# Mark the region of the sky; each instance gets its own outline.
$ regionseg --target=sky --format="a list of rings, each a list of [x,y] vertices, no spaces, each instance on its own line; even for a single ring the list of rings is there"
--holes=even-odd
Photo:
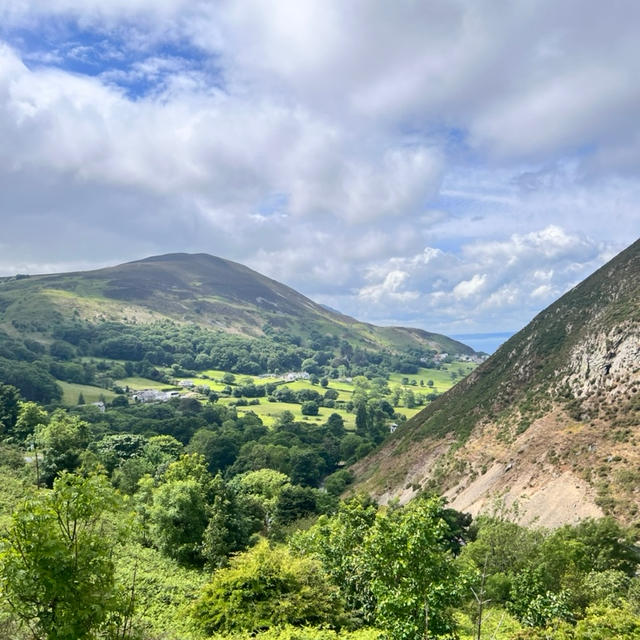
[[[414,326],[455,335],[513,332],[638,237],[640,226],[640,2],[620,0],[443,0],[387,2],[364,0],[107,0],[1,0],[0,5],[0,275],[88,269],[170,252],[205,252],[241,262],[296,289],[315,300],[366,321]]]

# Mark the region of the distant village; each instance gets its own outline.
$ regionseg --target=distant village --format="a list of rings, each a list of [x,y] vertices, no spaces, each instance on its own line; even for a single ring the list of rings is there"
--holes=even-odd
[[[154,389],[145,389],[135,391],[131,397],[134,402],[144,403],[153,402],[165,402],[177,397],[184,396],[181,391],[173,389],[165,391]],[[288,372],[277,378],[286,383],[298,380],[308,380],[310,376],[309,372],[300,371],[296,372]],[[177,382],[177,386],[187,390],[195,390],[197,386],[196,382],[190,379],[182,379]],[[273,378],[272,374],[264,374],[258,377],[269,378]]]

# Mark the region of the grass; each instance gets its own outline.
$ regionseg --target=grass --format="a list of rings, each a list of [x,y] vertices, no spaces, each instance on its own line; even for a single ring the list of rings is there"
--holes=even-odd
[[[388,387],[392,390],[397,387],[403,390],[411,390],[418,395],[426,395],[434,392],[443,393],[476,367],[473,363],[455,362],[443,365],[441,369],[420,368],[417,374],[409,375],[394,373],[390,375]],[[241,415],[251,411],[260,417],[266,426],[272,426],[284,411],[292,412],[295,420],[323,424],[333,412],[342,416],[347,429],[355,429],[355,414],[343,409],[320,407],[318,416],[304,416],[301,412],[301,405],[293,403],[269,402],[266,397],[260,397],[257,405],[238,406],[237,411]],[[240,374],[234,374],[234,382],[229,386],[233,387],[251,383],[257,386],[274,383],[280,388],[287,387],[293,391],[312,390],[322,395],[328,388],[338,392],[338,401],[349,402],[357,386],[347,380],[329,379],[327,387],[312,383],[308,380],[298,380],[285,383],[281,377]],[[217,369],[209,369],[188,377],[198,386],[205,386],[219,393],[227,386],[221,379],[229,372]],[[132,389],[168,389],[167,385],[149,379],[137,377],[130,377],[116,381],[121,386],[127,386]],[[414,416],[426,405],[421,405],[414,408],[400,406],[395,408],[396,412],[405,415],[408,419]],[[228,405],[236,402],[239,398],[222,396],[218,400],[221,404]],[[410,384],[403,385],[401,380],[406,377]],[[433,388],[427,385],[428,380],[435,382]],[[459,375],[454,378],[450,377],[452,371]]]
[[[307,390],[312,390],[324,395],[325,389],[332,389],[338,391],[338,400],[343,401],[349,401],[355,388],[351,383],[337,383],[336,385],[334,380],[330,380],[328,386],[325,388],[318,384],[314,385],[307,381],[303,380],[297,380],[297,381],[286,383],[286,387],[294,391]]]
[[[159,390],[176,389],[176,387],[164,383],[141,377],[128,377],[116,381],[117,385],[123,388],[128,387],[133,390],[154,389]]]
[[[66,406],[76,406],[81,392],[86,403],[98,402],[102,397],[108,401],[114,398],[117,394],[103,388],[87,385],[57,381],[63,391],[63,396],[62,403]]]
[[[301,412],[301,405],[278,402],[270,402],[264,398],[259,398],[260,404],[256,405],[242,406],[237,407],[238,414],[242,415],[250,411],[252,411],[262,419],[265,426],[272,426],[280,415],[285,411],[289,411],[293,414],[296,421],[305,421],[310,423],[319,425],[324,423],[332,413],[338,413],[344,420],[345,428],[350,429],[355,429],[355,415],[344,410],[321,407],[317,416],[304,416]],[[233,398],[221,398],[218,402],[228,405],[237,399]]]
[[[475,364],[460,362],[443,365],[441,369],[432,369],[422,368],[415,374],[391,373],[388,383],[390,389],[412,390],[416,395],[426,395],[433,392],[442,393],[451,387],[474,368]],[[266,426],[272,426],[283,411],[290,411],[296,420],[320,424],[324,423],[333,412],[342,416],[347,429],[355,429],[355,414],[339,408],[320,407],[318,416],[302,416],[300,404],[276,402],[270,402],[263,396],[257,405],[238,406],[237,410],[240,415],[252,411],[260,417]],[[327,387],[312,383],[308,380],[299,380],[285,383],[280,377],[274,376],[263,377],[255,375],[234,374],[234,382],[229,386],[233,387],[251,383],[257,386],[273,383],[277,384],[278,388],[287,387],[293,391],[312,390],[323,396],[327,388],[338,392],[338,401],[347,402],[352,399],[353,394],[357,387],[353,383],[343,379],[329,379]],[[64,390],[63,403],[69,407],[77,404],[78,397],[81,392],[87,403],[96,402],[102,394],[108,400],[115,396],[112,392],[94,386],[60,383]],[[229,372],[216,369],[208,369],[191,376],[184,376],[193,380],[196,386],[205,386],[221,394],[227,385],[221,379]],[[135,391],[145,389],[165,390],[179,388],[174,386],[143,377],[133,376],[116,380],[117,385]],[[416,415],[426,405],[418,405],[414,409],[401,406],[395,407],[396,412],[410,418]],[[219,402],[226,405],[236,402],[238,398],[221,396]],[[402,379],[407,377],[409,384],[403,385]],[[428,380],[433,380],[433,388],[427,385]],[[451,371],[458,373],[456,378],[451,377]]]
[[[428,393],[434,392],[443,393],[453,386],[457,382],[464,377],[474,369],[476,365],[471,363],[461,362],[454,362],[456,363],[445,364],[439,369],[420,368],[418,374],[412,374],[392,373],[389,378],[389,385],[392,389],[395,386],[403,386],[403,388],[410,388],[417,392]],[[402,378],[408,378],[409,382],[415,381],[417,384],[402,385]],[[429,380],[433,380],[434,386],[430,388],[427,384]],[[452,372],[457,374],[455,378],[450,377]],[[420,386],[421,380],[425,386]]]

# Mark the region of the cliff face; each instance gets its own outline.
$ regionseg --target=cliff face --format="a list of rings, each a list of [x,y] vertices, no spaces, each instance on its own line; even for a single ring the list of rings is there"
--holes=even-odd
[[[437,490],[448,496],[455,508],[475,513],[494,508],[496,504],[517,507],[521,520],[554,525],[608,512],[628,522],[637,519],[640,506],[640,287],[640,240],[542,312],[466,379],[397,430],[390,442],[353,468],[358,479],[356,489],[368,490],[384,502],[397,496],[403,502],[425,490]]]

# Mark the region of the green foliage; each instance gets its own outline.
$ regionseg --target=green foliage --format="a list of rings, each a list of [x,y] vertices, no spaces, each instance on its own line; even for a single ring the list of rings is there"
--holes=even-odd
[[[314,416],[318,415],[319,408],[317,401],[306,401],[302,403],[301,410],[302,415],[310,416]]]
[[[43,457],[40,474],[42,481],[51,486],[56,476],[63,471],[75,471],[81,466],[83,454],[89,442],[89,428],[88,424],[76,416],[72,416],[61,410],[57,410],[52,415],[48,423],[37,425],[35,437],[38,448],[42,451]]]
[[[273,529],[279,497],[283,489],[290,486],[290,482],[288,476],[280,472],[270,469],[262,469],[254,471],[250,471],[235,477],[229,483],[231,488],[244,499],[254,503],[259,511],[262,524],[261,530],[264,535],[269,536]]]
[[[162,554],[152,547],[145,547],[139,544],[130,543],[123,546],[115,556],[116,578],[120,584],[135,585],[135,624],[144,631],[145,640],[157,639],[168,640],[201,640],[201,635],[195,632],[190,620],[185,611],[187,604],[195,599],[200,590],[210,577],[203,571],[184,566]]]
[[[424,636],[427,632],[427,623],[429,637],[451,636],[455,627],[452,615],[452,607],[460,602],[464,587],[464,578],[457,569],[451,554],[445,547],[450,532],[448,525],[442,515],[442,501],[435,498],[418,499],[401,509],[391,509],[385,514],[378,515],[364,543],[363,557],[366,571],[370,574],[370,589],[376,600],[376,618],[379,625],[388,631],[393,639],[402,640]]]
[[[201,546],[202,538],[208,522],[208,515],[205,494],[201,485],[193,479],[167,481],[154,492],[153,506],[150,512],[151,537],[161,552],[185,564],[197,564],[202,562]]]
[[[118,509],[118,499],[105,478],[100,476],[79,477],[64,473],[54,481],[53,491],[39,491],[20,505],[13,516],[11,527],[1,540],[0,555],[0,592],[17,618],[28,626],[34,638],[52,640],[80,640],[94,638],[98,632],[123,630],[121,625],[130,608],[126,593],[115,583],[112,548],[118,537],[105,515]]]
[[[203,555],[209,565],[213,567],[223,566],[230,554],[243,550],[248,546],[252,535],[261,528],[263,519],[261,512],[253,509],[254,503],[238,496],[234,490],[225,483],[220,475],[214,478],[212,489],[214,497],[209,506],[209,521],[203,536]]]
[[[327,492],[333,495],[338,496],[343,493],[347,486],[353,482],[354,478],[353,473],[345,468],[337,471],[325,478],[324,485]]]
[[[572,640],[628,640],[637,640],[640,636],[640,616],[633,613],[628,607],[623,606],[617,608],[595,607],[588,610],[586,616],[576,624]]]
[[[337,631],[333,629],[313,627],[288,625],[283,627],[276,627],[254,634],[246,633],[237,633],[214,636],[216,640],[223,638],[230,640],[344,640],[384,640],[384,633],[380,630],[373,628],[363,628],[352,631],[344,630]]]
[[[313,489],[296,485],[285,485],[280,491],[277,497],[274,514],[277,522],[282,525],[289,524],[300,518],[316,513],[317,505],[316,493]]]
[[[20,396],[18,391],[15,387],[10,385],[0,384],[0,435],[4,435],[11,434],[13,431],[18,419],[20,400]]]
[[[200,565],[206,562],[215,567],[224,564],[229,554],[246,548],[253,533],[261,528],[261,516],[252,509],[252,502],[242,501],[220,476],[212,477],[207,470],[202,456],[195,454],[186,454],[167,468],[161,485],[152,491],[152,504],[147,511],[151,539],[161,552],[186,565]]]
[[[566,590],[553,591],[546,589],[541,567],[525,569],[513,577],[510,599],[508,603],[508,609],[525,625],[535,627],[545,627],[554,620],[571,620],[570,595]]]
[[[378,513],[375,506],[360,499],[341,504],[335,517],[322,519],[308,531],[297,535],[292,542],[295,548],[317,555],[335,584],[339,585],[352,612],[368,623],[374,622],[396,639],[412,638],[424,635],[427,609],[430,638],[446,636],[454,631],[452,607],[461,600],[464,581],[448,548],[451,531],[444,517],[442,501],[434,498],[422,498],[403,508],[393,508]]]
[[[211,583],[204,588],[200,597],[192,609],[192,615],[199,628],[207,634],[242,632],[254,633],[283,625],[340,627],[344,621],[344,609],[337,588],[330,584],[319,563],[311,559],[294,557],[285,547],[270,547],[266,541],[262,541],[251,550],[233,558],[228,568],[221,569],[214,574]]]
[[[512,522],[494,518],[479,518],[477,538],[463,549],[460,560],[462,564],[470,563],[477,576],[485,574],[485,596],[494,603],[502,603],[525,625],[542,628],[562,620],[572,621],[583,617],[589,606],[620,606],[629,601],[630,583],[640,561],[630,530],[626,530],[610,518],[584,520],[576,525],[566,525],[552,531],[527,529]]]
[[[334,517],[321,517],[316,524],[307,531],[300,532],[292,538],[292,547],[298,551],[318,556],[334,584],[340,587],[342,593],[353,616],[358,617],[371,624],[375,617],[375,598],[370,589],[371,576],[364,554],[364,542],[374,524],[377,512],[375,504],[360,496],[340,504]]]
[[[36,402],[21,402],[18,417],[15,427],[15,434],[18,439],[24,441],[34,434],[40,425],[46,425],[49,421],[49,416]]]
[[[26,399],[46,403],[60,400],[62,396],[62,391],[53,376],[48,373],[47,368],[40,363],[11,360],[0,357],[0,380],[19,389],[21,395]]]

